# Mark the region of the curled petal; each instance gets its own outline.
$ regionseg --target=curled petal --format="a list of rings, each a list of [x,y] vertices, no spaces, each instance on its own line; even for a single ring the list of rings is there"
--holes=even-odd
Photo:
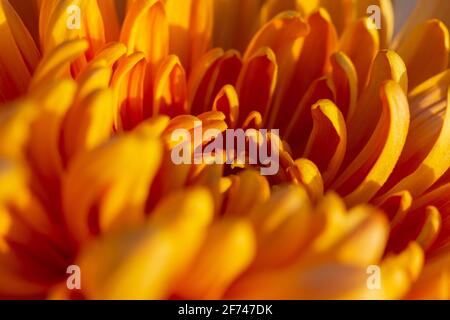
[[[286,67],[292,73],[292,79],[286,72],[280,75],[279,96],[273,106],[273,110],[271,114],[271,121],[276,115],[275,125],[279,128],[285,127],[291,120],[290,116],[296,107],[300,102],[306,91],[312,82],[323,76],[331,70],[330,57],[337,50],[338,42],[336,32],[329,15],[324,9],[320,9],[307,18],[310,30],[308,35],[305,36],[299,57],[293,63],[288,63]],[[277,55],[280,67],[284,65],[287,60]],[[271,127],[274,124],[270,123]]]
[[[157,0],[147,1],[149,0],[139,0],[133,2],[128,10],[122,29],[120,37],[121,42],[125,43],[128,48],[128,55],[138,51],[143,52],[148,62],[153,66],[157,64],[168,55],[169,49],[169,28],[163,3]],[[141,36],[145,34],[148,36]]]
[[[103,233],[108,230],[142,221],[145,203],[151,183],[160,164],[162,148],[161,144],[150,130],[140,130],[118,137],[109,143],[104,144],[89,152],[84,153],[75,158],[69,167],[63,183],[63,204],[65,216],[70,233],[76,241],[83,242],[95,235]]]
[[[335,104],[328,100],[321,100],[312,106],[313,128],[305,151],[304,156],[314,162],[322,174],[325,184],[329,184],[337,173],[343,160],[346,151],[347,135],[344,118]]]
[[[400,84],[401,88],[406,94],[408,85],[407,70],[404,63],[398,54],[393,51],[385,50],[378,52],[371,68],[370,78],[367,88],[362,92],[357,104],[355,111],[352,116],[348,121],[349,141],[349,157],[353,157],[355,153],[361,150],[366,143],[376,126],[376,121],[368,121],[368,119],[379,119],[382,111],[382,106],[379,97],[380,87],[386,80],[392,80]]]
[[[344,53],[339,51],[331,57],[332,69],[332,77],[336,92],[336,104],[339,108],[346,119],[350,119],[355,111],[358,94],[358,82],[356,70],[352,62]]]
[[[315,202],[322,197],[324,189],[322,176],[318,168],[314,163],[307,159],[299,159],[294,162],[293,166],[289,167],[287,170],[290,177],[294,183],[300,184],[304,186],[308,192],[309,195],[312,202]]]
[[[2,48],[0,55],[0,101],[6,101],[25,93],[34,71],[40,58],[40,54],[35,44],[33,39],[20,18],[14,9],[7,0],[2,0],[0,3],[0,21],[1,25],[0,32],[0,41]]]
[[[258,204],[267,200],[270,195],[270,187],[266,178],[251,170],[246,170],[240,174],[235,178],[228,192],[228,198],[226,208],[225,215],[237,216],[250,213]]]
[[[383,109],[381,117],[373,134],[362,151],[344,171],[340,177],[336,180],[333,186],[339,192],[344,195],[346,202],[350,205],[370,200],[384,184],[393,170],[406,140],[409,123],[409,112],[408,103],[401,86],[393,81],[388,81],[382,87],[380,92]],[[409,190],[409,188],[402,188],[399,190]]]
[[[78,259],[78,263],[83,271],[82,286],[88,297],[94,299],[163,299],[169,297],[169,291],[174,285],[176,281],[193,259],[205,235],[206,228],[212,217],[212,202],[207,191],[200,189],[193,189],[167,198],[157,207],[153,217],[148,223],[99,238],[84,249]],[[177,204],[176,211],[171,204],[175,200]]]
[[[83,40],[71,40],[73,41],[68,41],[58,46],[41,60],[34,74],[32,81],[30,85],[30,89],[46,83],[54,79],[60,79],[63,77],[70,77],[70,64],[82,55],[86,50],[88,46],[87,42]]]
[[[342,51],[351,59],[355,66],[358,76],[358,92],[362,92],[367,83],[369,73],[372,62],[376,55],[380,47],[379,40],[379,36],[376,29],[372,27],[372,22],[367,18],[362,18],[356,22],[343,33],[341,40],[341,45],[340,50]]]
[[[275,89],[277,77],[278,67],[274,53],[270,48],[264,47],[259,50],[245,62],[237,83],[237,90],[240,102],[240,110],[241,120],[245,118],[251,111],[258,111],[264,119],[267,114]],[[254,95],[255,91],[259,93],[257,96]]]
[[[450,136],[450,90],[447,97],[447,108],[446,108],[444,121],[440,132],[432,148],[424,160],[420,164],[415,171],[404,178],[388,191],[388,195],[394,193],[400,190],[409,190],[413,196],[419,196],[424,192],[446,172],[450,165],[450,151],[448,147],[448,140]]]
[[[213,17],[214,13],[212,0],[188,0],[181,2],[174,0],[165,0],[165,7],[169,21],[170,31],[170,52],[177,55],[188,74],[197,60],[209,49],[213,30]]]

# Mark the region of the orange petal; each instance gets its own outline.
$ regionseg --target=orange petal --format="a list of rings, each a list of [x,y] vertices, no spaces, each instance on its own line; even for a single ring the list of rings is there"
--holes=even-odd
[[[377,30],[373,28],[372,22],[367,18],[362,18],[356,22],[343,33],[341,40],[341,50],[351,59],[355,66],[358,76],[358,92],[362,92],[366,85],[371,65],[380,47],[378,34]]]
[[[206,190],[202,189],[194,189],[166,198],[159,206],[147,225],[142,225],[100,238],[84,249],[78,259],[78,263],[83,273],[82,282],[82,287],[88,297],[94,299],[163,299],[169,297],[170,291],[186,268],[192,261],[205,235],[206,228],[212,217],[212,202]],[[173,210],[175,204],[177,209]]]
[[[240,103],[240,111],[241,121],[252,111],[258,111],[264,119],[267,114],[275,89],[277,77],[278,67],[274,53],[270,48],[263,47],[247,60],[244,64],[236,86]],[[259,92],[257,96],[254,95],[255,92]]]
[[[334,103],[328,100],[319,100],[311,109],[314,124],[304,155],[304,157],[309,159],[315,163],[322,175],[325,184],[329,184],[337,173],[343,160],[346,151],[347,135],[345,121],[341,113]]]
[[[0,22],[2,26],[0,30],[0,41],[2,49],[0,55],[0,101],[6,101],[26,92],[29,83],[32,75],[40,59],[40,54],[35,44],[33,39],[20,18],[13,8],[7,0],[0,0]]]
[[[380,92],[383,108],[383,113],[373,134],[362,151],[346,169],[333,185],[333,188],[345,196],[346,203],[352,205],[370,200],[384,184],[392,172],[399,157],[405,142],[409,124],[409,112],[408,103],[404,93],[400,85],[393,81],[389,81],[383,84]],[[408,188],[402,188],[399,190],[408,190]]]
[[[120,40],[128,46],[128,55],[138,51],[143,52],[147,60],[152,66],[156,66],[168,55],[169,49],[169,27],[163,3],[157,0],[139,0],[133,2],[128,11],[123,23]],[[146,33],[148,36],[141,36]]]
[[[397,51],[404,60],[407,67],[411,87],[413,88],[432,76],[445,70],[448,65],[448,59],[450,49],[448,28],[443,23],[438,20],[430,20],[420,25],[400,43]]]
[[[178,115],[188,113],[187,96],[187,88],[185,72],[177,56],[172,55],[164,59],[155,76],[154,100],[153,113],[154,115],[165,114],[173,117]]]
[[[186,0],[181,3],[176,0],[166,0],[165,5],[170,27],[170,52],[177,55],[188,74],[197,60],[209,49],[213,28],[214,5],[212,0]]]

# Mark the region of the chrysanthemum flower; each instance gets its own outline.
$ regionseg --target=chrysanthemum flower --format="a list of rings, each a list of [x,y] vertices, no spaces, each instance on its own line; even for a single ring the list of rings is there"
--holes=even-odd
[[[148,299],[351,299],[450,298],[450,185],[449,36],[446,24],[450,19],[448,0],[423,0],[393,42],[394,10],[390,0],[134,0],[130,1],[62,0],[0,0],[0,249],[0,298],[102,299],[119,298]],[[194,130],[194,121],[201,121],[203,128],[280,129],[280,171],[274,176],[262,177],[252,164],[239,167],[217,164],[175,165],[171,160],[171,133],[178,129]],[[81,272],[81,289],[71,290],[66,285],[68,266],[79,265]],[[367,6],[375,4],[382,10],[380,31],[367,16]],[[370,287],[368,270],[375,266],[380,270],[381,286]],[[80,9],[80,28],[69,28],[68,23],[74,4]]]

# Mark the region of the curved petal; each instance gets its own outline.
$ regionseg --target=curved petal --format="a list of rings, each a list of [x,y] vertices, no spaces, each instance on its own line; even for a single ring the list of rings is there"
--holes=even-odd
[[[309,159],[315,163],[322,175],[325,185],[330,183],[337,173],[343,160],[346,151],[347,135],[345,122],[343,117],[339,110],[334,103],[328,100],[319,100],[316,104],[312,106],[313,127],[304,155],[304,157]]]
[[[405,38],[399,45],[397,51],[404,60],[408,71],[410,86],[413,88],[432,76],[441,72],[447,69],[450,50],[449,34],[446,26],[441,22],[437,20],[429,20],[424,23],[419,25],[412,33],[408,34]]]
[[[169,297],[170,290],[195,256],[205,236],[206,228],[212,217],[212,202],[206,190],[200,189],[195,189],[181,193],[176,194],[165,199],[156,210],[152,219],[147,223],[131,229],[125,229],[118,233],[113,233],[98,239],[84,249],[77,260],[78,264],[83,272],[82,287],[88,298],[95,299],[163,299]],[[177,210],[172,209],[176,202]]]
[[[81,154],[72,161],[63,182],[63,204],[65,217],[70,233],[77,242],[81,243],[94,236],[115,228],[133,224],[143,220],[145,203],[151,183],[160,164],[162,149],[161,143],[150,130],[142,130],[123,135],[108,143],[104,144],[89,152]]]
[[[208,231],[203,244],[193,261],[195,261],[186,271],[176,286],[175,294],[186,299],[219,299],[232,281],[235,279],[248,267],[254,256],[256,247],[254,232],[250,223],[246,220],[237,218],[219,220],[212,224]]]
[[[383,108],[383,113],[373,134],[362,151],[352,162],[335,182],[332,187],[345,196],[346,203],[352,205],[370,200],[384,184],[393,170],[400,155],[406,139],[409,123],[409,107],[404,93],[400,85],[393,81],[389,81],[382,85],[380,92]],[[402,188],[399,190],[408,190],[408,188]]]

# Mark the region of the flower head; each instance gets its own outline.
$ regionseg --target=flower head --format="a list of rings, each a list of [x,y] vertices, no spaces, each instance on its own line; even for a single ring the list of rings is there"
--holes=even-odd
[[[394,8],[391,1],[303,0],[120,0],[30,0],[29,7],[16,0],[0,0],[0,40],[3,49],[0,53],[0,298],[118,299],[358,299],[449,298],[450,251],[449,206],[450,173],[449,49],[449,6],[445,0],[422,0],[394,41]],[[227,129],[242,130],[279,129],[279,135],[269,134],[270,151],[279,155],[279,169],[273,176],[262,176],[258,169],[266,164],[246,158],[244,163],[175,163],[171,156],[180,141],[172,139],[178,129],[195,135],[197,123],[214,134],[189,142],[191,156],[223,138]],[[81,287],[69,288],[66,270],[73,264],[81,269]],[[244,146],[262,148],[259,136],[247,135]],[[368,14],[370,6],[378,14],[380,29]],[[382,284],[372,283],[372,271],[381,275]],[[228,150],[216,150],[215,156],[222,152],[229,159]]]

